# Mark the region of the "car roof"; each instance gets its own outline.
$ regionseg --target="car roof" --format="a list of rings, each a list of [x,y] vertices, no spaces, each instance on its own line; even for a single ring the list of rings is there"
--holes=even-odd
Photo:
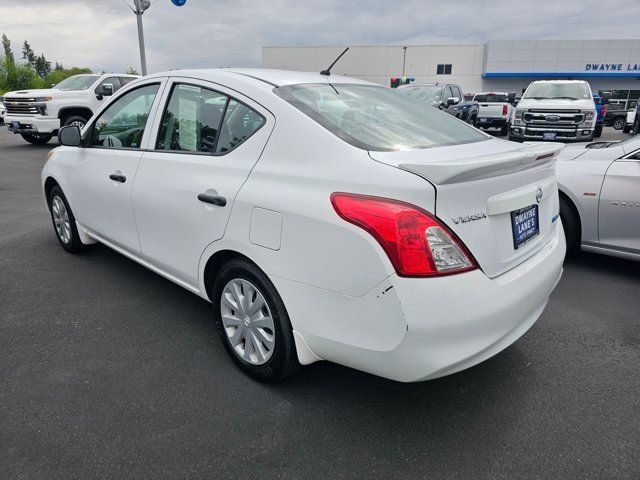
[[[272,69],[248,68],[215,68],[213,69],[196,69],[174,70],[154,74],[147,76],[150,78],[158,76],[183,76],[213,81],[220,80],[225,78],[239,80],[246,79],[252,79],[262,83],[264,87],[270,90],[275,87],[298,84],[319,83],[337,83],[364,84],[379,86],[379,84],[360,79],[334,74],[327,76],[314,72],[308,72]]]

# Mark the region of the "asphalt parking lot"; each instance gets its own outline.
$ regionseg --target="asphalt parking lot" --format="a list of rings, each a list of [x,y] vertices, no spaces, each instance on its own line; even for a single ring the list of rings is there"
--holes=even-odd
[[[0,479],[108,478],[280,478],[615,479],[640,479],[640,264],[584,253],[566,260],[563,277],[542,317],[522,339],[496,357],[464,372],[433,381],[414,384],[399,384],[326,362],[310,365],[280,384],[262,385],[242,375],[229,359],[215,333],[210,306],[197,297],[105,247],[97,246],[73,257],[59,247],[41,196],[40,173],[48,148],[30,145],[0,129]],[[624,134],[607,129],[601,140],[627,138]]]

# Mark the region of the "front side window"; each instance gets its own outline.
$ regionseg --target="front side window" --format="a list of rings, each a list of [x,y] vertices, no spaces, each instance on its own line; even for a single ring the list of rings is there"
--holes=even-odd
[[[119,98],[104,111],[94,124],[91,134],[91,146],[113,148],[139,148],[150,111],[159,88],[159,84],[144,86],[131,91]]]
[[[399,95],[392,89],[373,85],[345,84],[301,84],[284,86],[274,89],[274,93],[310,117],[325,128],[349,144],[365,150],[382,151],[410,150],[483,141],[490,137],[450,115],[435,108],[429,107],[404,95]]]
[[[156,150],[182,151],[223,154],[232,150],[262,126],[264,118],[247,106],[218,92],[197,86],[177,83],[173,90],[161,124],[156,145]]]
[[[96,91],[99,91],[106,84],[111,84],[113,88],[112,90],[114,93],[121,87],[121,83],[119,78],[117,77],[108,77],[99,83],[100,84],[96,87]]]

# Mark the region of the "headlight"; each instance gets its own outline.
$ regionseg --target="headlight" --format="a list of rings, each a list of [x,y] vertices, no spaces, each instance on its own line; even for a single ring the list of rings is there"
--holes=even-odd
[[[34,100],[37,102],[44,102],[51,101],[52,99],[52,97],[48,96],[44,97],[36,97]]]
[[[593,126],[595,122],[595,111],[587,111],[589,112],[585,112],[585,118],[584,123]]]
[[[523,109],[516,109],[512,123],[512,125],[523,125],[523,113],[526,111]]]

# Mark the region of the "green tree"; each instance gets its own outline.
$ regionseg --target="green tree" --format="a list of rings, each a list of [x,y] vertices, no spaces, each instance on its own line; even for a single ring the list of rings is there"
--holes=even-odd
[[[28,42],[25,40],[23,45],[22,54],[22,58],[26,60],[31,66],[35,68],[36,55],[33,51]]]
[[[51,62],[47,61],[43,54],[35,58],[35,63],[33,66],[37,74],[42,78],[46,77],[51,71]]]
[[[127,74],[134,75],[140,75],[140,73],[132,66],[128,68],[125,73]]]

